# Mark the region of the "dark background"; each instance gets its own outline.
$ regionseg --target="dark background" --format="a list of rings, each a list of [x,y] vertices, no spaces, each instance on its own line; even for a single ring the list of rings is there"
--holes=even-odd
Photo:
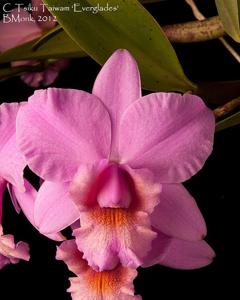
[[[239,297],[238,287],[235,279],[239,278],[238,256],[239,248],[239,219],[238,215],[239,189],[240,147],[239,143],[240,135],[240,125],[216,134],[214,150],[203,169],[195,176],[185,184],[197,201],[205,218],[208,228],[207,240],[217,253],[216,260],[209,266],[198,270],[188,271],[174,270],[160,266],[156,266],[146,269],[139,269],[139,275],[135,282],[136,292],[141,294],[144,300],[153,299],[195,299],[199,297],[216,299],[221,296],[225,299],[234,299]],[[3,224],[6,233],[13,233],[17,240],[23,240],[29,243],[31,248],[31,261],[8,266],[0,271],[0,300],[25,299],[66,300],[71,298],[65,291],[69,285],[68,281],[69,273],[63,263],[54,260],[56,243],[40,235],[29,223],[22,214],[17,215],[12,206],[9,196],[5,192],[4,199],[4,209]],[[188,77],[196,82],[240,79],[240,69],[238,64],[224,48],[218,40],[203,43],[180,45],[173,45]],[[52,86],[58,87],[79,89],[90,91],[95,78],[100,69],[99,65],[89,58],[71,60],[71,65],[63,72]],[[161,24],[168,24],[192,20],[195,20],[190,9],[182,0],[169,0],[154,4],[145,5],[146,7]],[[26,85],[18,78],[13,78],[0,83],[0,102],[24,101],[35,91]],[[195,2],[206,16],[211,16],[217,14],[213,1],[200,0]],[[236,44],[231,42],[234,47],[240,52],[240,47]],[[36,178],[29,176],[36,183]]]

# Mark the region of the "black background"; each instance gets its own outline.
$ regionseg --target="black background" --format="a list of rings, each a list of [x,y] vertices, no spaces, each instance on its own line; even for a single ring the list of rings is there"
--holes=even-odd
[[[202,170],[185,184],[197,201],[205,218],[208,228],[207,240],[216,252],[217,256],[211,265],[202,269],[190,271],[183,271],[170,269],[160,266],[156,266],[146,269],[139,269],[139,275],[135,282],[136,292],[141,294],[144,300],[153,299],[195,299],[199,297],[216,299],[221,296],[225,299],[234,299],[240,297],[235,279],[239,278],[238,256],[239,248],[239,220],[238,216],[239,188],[240,147],[239,143],[240,135],[240,125],[216,134],[215,139],[214,151]],[[23,240],[29,243],[31,248],[31,261],[8,266],[0,271],[0,300],[25,299],[66,300],[71,298],[65,291],[69,285],[68,278],[70,274],[64,264],[54,260],[56,243],[40,235],[29,223],[22,214],[16,215],[7,192],[4,196],[4,206],[3,225],[6,233],[14,233],[17,240]],[[180,45],[173,45],[188,77],[194,81],[225,80],[240,79],[240,69],[238,64],[224,48],[218,40],[203,43]],[[52,86],[67,88],[73,88],[91,91],[92,85],[97,74],[100,69],[99,65],[89,58],[71,60],[71,65],[61,73],[58,79]],[[169,0],[154,4],[145,5],[146,7],[161,24],[166,24],[194,20],[190,8],[181,0]],[[13,78],[0,83],[0,102],[24,101],[35,91],[26,85],[18,78]],[[213,1],[200,0],[195,2],[206,16],[211,16],[217,14]],[[234,47],[240,52],[239,46],[231,41]],[[37,183],[36,177],[30,175],[31,180]]]

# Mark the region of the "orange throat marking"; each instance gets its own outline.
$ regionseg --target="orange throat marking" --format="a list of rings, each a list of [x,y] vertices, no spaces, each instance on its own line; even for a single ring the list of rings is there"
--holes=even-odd
[[[102,225],[108,225],[116,227],[117,227],[129,224],[130,214],[126,209],[118,208],[98,208],[93,210],[93,214],[92,216],[96,221],[98,223]]]
[[[94,290],[97,295],[104,295],[112,293],[118,288],[121,283],[122,277],[122,273],[119,267],[118,268],[113,270],[109,271],[98,272],[92,271],[89,278],[89,284],[90,288]]]

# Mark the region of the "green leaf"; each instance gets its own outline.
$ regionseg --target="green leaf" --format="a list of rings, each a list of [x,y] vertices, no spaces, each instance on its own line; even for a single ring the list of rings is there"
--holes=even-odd
[[[38,59],[59,58],[82,57],[86,55],[76,43],[63,31],[58,31],[53,34],[48,33],[39,38],[16,47],[8,50],[0,55],[0,63],[6,63],[12,61],[25,60]]]
[[[35,51],[36,50],[39,48],[49,40],[58,34],[58,33],[63,31],[63,28],[59,25],[55,26],[55,27],[44,34],[39,38],[38,39],[35,44],[34,44],[32,49]]]
[[[230,127],[235,126],[240,124],[240,112],[238,112],[234,114],[227,118],[223,120],[218,122],[216,125],[216,132],[226,129]]]
[[[240,29],[239,16],[240,0],[215,0],[218,12],[219,15],[223,24],[225,30],[236,42],[240,42]]]
[[[77,10],[85,10],[81,12],[74,12],[73,6],[76,5],[76,0],[43,0],[48,5],[51,11],[57,17],[58,21],[73,40],[88,54],[95,60],[101,64],[103,64],[115,49],[124,48],[129,50],[137,60],[140,70],[143,84],[143,88],[155,91],[179,91],[183,92],[197,88],[184,74],[176,55],[170,43],[155,20],[137,0],[101,0],[81,0],[77,5]],[[86,11],[87,7],[92,10],[95,7],[110,7],[117,11],[98,11],[96,14],[91,11]],[[69,11],[59,11],[64,7],[69,8]],[[57,12],[56,8],[60,9]]]

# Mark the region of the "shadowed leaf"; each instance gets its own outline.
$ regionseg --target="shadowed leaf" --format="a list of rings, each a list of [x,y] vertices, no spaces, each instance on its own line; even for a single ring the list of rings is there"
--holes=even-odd
[[[238,112],[234,114],[227,118],[223,120],[218,122],[216,125],[216,132],[232,127],[240,124],[240,112]]]
[[[240,42],[240,29],[239,16],[240,0],[215,0],[215,1],[219,15],[223,24],[225,30],[236,42]]]

